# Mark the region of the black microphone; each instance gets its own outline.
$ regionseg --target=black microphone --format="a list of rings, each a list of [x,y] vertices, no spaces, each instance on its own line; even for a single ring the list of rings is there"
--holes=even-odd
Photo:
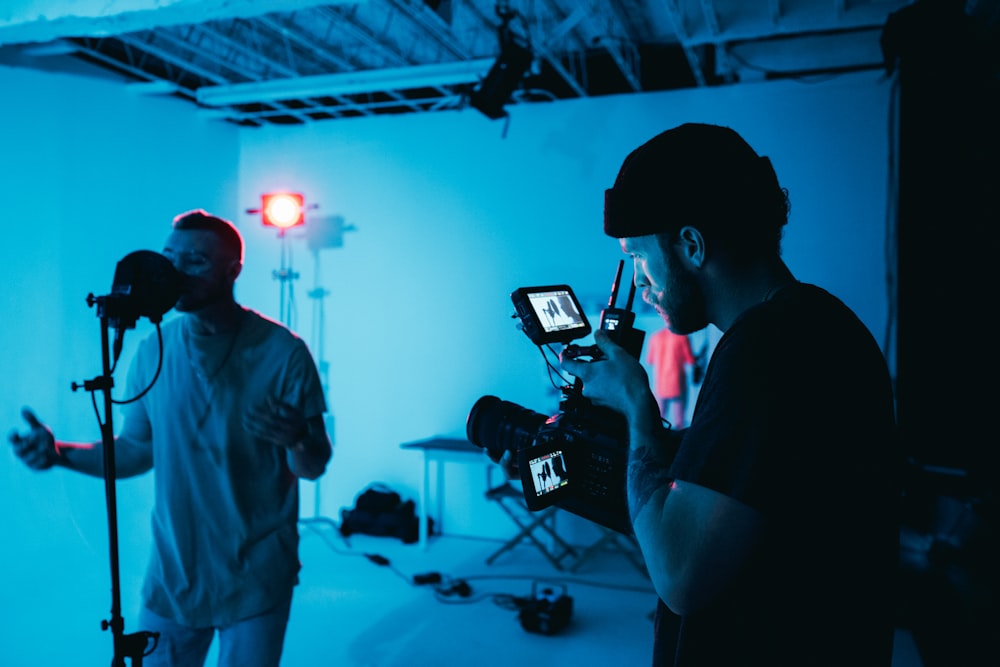
[[[117,263],[111,292],[105,299],[106,312],[115,331],[114,356],[116,360],[120,354],[125,330],[134,327],[139,317],[147,317],[152,323],[159,323],[166,312],[173,308],[180,296],[181,276],[169,260],[161,254],[147,250],[138,250],[127,255]]]

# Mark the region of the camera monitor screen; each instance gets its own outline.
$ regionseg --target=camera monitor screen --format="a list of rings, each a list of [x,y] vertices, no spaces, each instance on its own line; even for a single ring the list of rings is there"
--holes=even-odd
[[[591,331],[590,325],[576,297],[568,285],[543,286],[545,287],[520,288],[511,295],[517,311],[517,315],[521,317],[525,333],[537,344],[568,342],[588,335]]]
[[[532,485],[536,498],[553,492],[569,483],[568,476],[566,472],[563,454],[560,450],[553,450],[541,456],[529,460],[529,466]]]

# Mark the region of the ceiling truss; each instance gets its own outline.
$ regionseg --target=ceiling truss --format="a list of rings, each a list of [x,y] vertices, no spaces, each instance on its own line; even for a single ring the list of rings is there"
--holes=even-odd
[[[280,10],[109,31],[106,24],[91,32],[81,28],[46,41],[19,42],[0,26],[0,62],[58,70],[60,59],[82,60],[122,79],[140,91],[178,96],[192,102],[200,111],[242,125],[299,124],[322,120],[461,108],[501,54],[500,29],[506,26],[530,46],[534,61],[503,103],[516,104],[692,87],[727,85],[769,78],[809,76],[884,67],[878,38],[888,16],[914,3],[909,0],[485,0],[378,0],[320,3],[316,0],[269,0]],[[996,36],[1000,0],[967,2],[989,36]]]

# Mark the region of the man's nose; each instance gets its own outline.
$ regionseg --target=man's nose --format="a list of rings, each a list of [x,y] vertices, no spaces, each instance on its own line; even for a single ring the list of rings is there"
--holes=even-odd
[[[176,256],[170,259],[177,272],[181,274],[183,279],[188,279],[193,275],[192,268],[192,263],[191,261],[180,256]]]

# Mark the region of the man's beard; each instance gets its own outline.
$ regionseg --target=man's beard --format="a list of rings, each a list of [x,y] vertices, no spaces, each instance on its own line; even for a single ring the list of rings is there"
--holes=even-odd
[[[675,262],[669,273],[658,307],[665,316],[670,330],[679,335],[686,335],[704,329],[708,324],[703,291],[692,272],[683,267],[679,262]]]
[[[203,284],[199,285],[193,282],[188,282],[182,286],[181,294],[174,307],[177,312],[188,313],[198,312],[225,299],[227,291],[224,287]]]

